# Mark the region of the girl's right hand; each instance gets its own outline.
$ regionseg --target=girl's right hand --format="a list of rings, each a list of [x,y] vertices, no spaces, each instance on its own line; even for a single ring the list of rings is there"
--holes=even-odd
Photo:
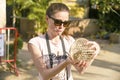
[[[89,65],[90,67],[91,62],[92,64],[92,60],[90,61],[81,60],[79,61],[74,61],[69,55],[66,60],[68,64],[70,64],[74,66],[77,71],[81,74],[83,74],[87,68]]]

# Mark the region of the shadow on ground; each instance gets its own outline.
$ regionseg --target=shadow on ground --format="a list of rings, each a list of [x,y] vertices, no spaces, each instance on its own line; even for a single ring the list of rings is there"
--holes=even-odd
[[[120,44],[111,44],[107,41],[102,40],[98,40],[96,41],[100,44],[101,48],[101,52],[94,61],[93,63],[90,67],[85,73],[86,74],[80,75],[79,75],[75,69],[72,69],[72,73],[73,73],[74,80],[120,80]],[[13,73],[8,72],[10,71],[6,71],[2,69],[0,69],[0,80],[37,80],[38,73],[37,72],[36,68],[35,68],[31,59],[30,53],[28,52],[26,43],[24,43],[24,46],[22,50],[20,50],[18,54],[18,58],[17,58],[20,62],[19,66],[18,64],[19,72],[19,77],[18,77]]]

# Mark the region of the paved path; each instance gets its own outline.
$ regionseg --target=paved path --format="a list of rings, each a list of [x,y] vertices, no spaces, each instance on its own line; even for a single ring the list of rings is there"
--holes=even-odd
[[[80,75],[77,72],[74,68],[72,68],[72,72],[74,77],[74,80],[120,80],[120,44],[110,44],[106,41],[103,41],[99,40],[98,43],[100,43],[101,49],[101,51],[99,55],[98,55],[93,63],[87,70],[84,74]],[[29,54],[27,50],[26,43],[24,43],[24,45],[23,49],[19,51],[18,58],[21,62],[21,64],[19,66],[19,75],[20,73],[19,77],[15,76],[12,72],[12,74],[8,71],[6,71],[2,69],[0,69],[0,80],[37,80],[37,72],[33,64]]]

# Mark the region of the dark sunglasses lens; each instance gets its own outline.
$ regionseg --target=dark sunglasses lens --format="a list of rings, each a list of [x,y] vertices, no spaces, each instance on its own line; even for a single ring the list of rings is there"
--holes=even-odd
[[[71,22],[67,21],[66,22],[65,21],[63,25],[65,26],[63,27],[68,27],[70,23]]]
[[[70,23],[70,21],[67,21],[63,22],[60,20],[59,20],[52,18],[54,21],[55,26],[61,26],[63,24],[64,27],[68,27]]]
[[[62,21],[58,20],[54,20],[54,24],[57,26],[61,26],[62,25]]]

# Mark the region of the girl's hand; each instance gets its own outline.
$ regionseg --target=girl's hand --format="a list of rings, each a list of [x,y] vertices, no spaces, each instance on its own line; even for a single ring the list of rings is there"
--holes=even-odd
[[[80,74],[83,74],[87,68],[88,67],[88,63],[85,61],[81,61],[83,60],[77,62],[76,61],[73,65]]]
[[[87,45],[90,45],[89,49],[94,50],[95,50],[93,54],[94,54],[94,58],[93,56],[94,59],[97,55],[97,53],[98,55],[100,51],[100,47],[99,44],[93,41],[89,41],[88,40]]]
[[[69,55],[68,58],[66,60],[68,64],[72,64],[75,68],[80,74],[83,74],[87,68],[91,63],[90,62],[81,60],[82,61],[74,61]]]

